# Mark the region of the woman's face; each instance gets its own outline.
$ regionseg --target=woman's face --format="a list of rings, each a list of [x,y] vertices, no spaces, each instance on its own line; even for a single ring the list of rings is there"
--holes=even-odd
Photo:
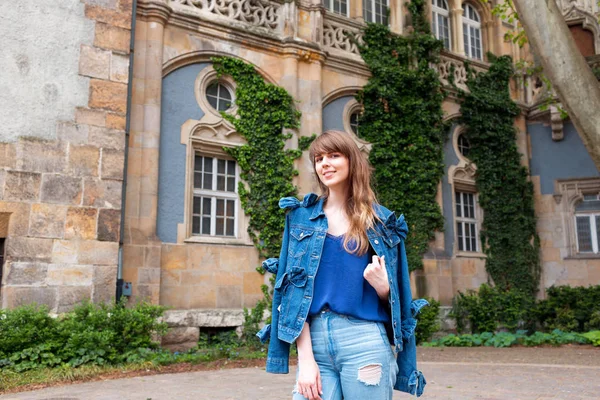
[[[348,184],[349,170],[349,159],[340,152],[331,152],[333,153],[321,154],[317,154],[315,157],[315,169],[318,176],[322,183],[330,189],[339,187],[343,187]]]

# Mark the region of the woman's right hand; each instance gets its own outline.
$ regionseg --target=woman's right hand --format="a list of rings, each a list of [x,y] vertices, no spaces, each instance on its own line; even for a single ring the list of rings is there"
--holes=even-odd
[[[309,400],[322,400],[320,396],[322,394],[321,377],[319,368],[314,358],[307,360],[299,360],[299,373],[297,383],[297,389],[299,393]]]

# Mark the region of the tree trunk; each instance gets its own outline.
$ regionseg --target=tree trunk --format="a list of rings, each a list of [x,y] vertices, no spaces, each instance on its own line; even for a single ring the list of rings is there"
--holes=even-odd
[[[575,126],[596,166],[600,171],[600,84],[577,47],[561,12],[555,0],[514,0],[514,4],[518,12],[519,19],[524,29],[533,52],[539,57],[546,75],[555,89],[562,104],[569,114],[571,120]]]

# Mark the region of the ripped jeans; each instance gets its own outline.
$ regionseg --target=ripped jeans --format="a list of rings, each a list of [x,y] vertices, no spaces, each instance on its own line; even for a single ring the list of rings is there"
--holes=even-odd
[[[362,320],[329,311],[323,311],[312,317],[310,324],[310,330],[313,352],[321,374],[323,394],[322,400],[391,400],[398,369],[394,354],[388,340],[383,323]],[[294,389],[293,400],[305,400],[305,398]]]

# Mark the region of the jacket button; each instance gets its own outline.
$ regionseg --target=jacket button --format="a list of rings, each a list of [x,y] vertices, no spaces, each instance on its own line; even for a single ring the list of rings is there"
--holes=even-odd
[[[301,234],[300,232],[300,237],[303,237],[304,235],[303,231]]]
[[[374,241],[375,244],[379,244],[379,241],[377,240]]]

